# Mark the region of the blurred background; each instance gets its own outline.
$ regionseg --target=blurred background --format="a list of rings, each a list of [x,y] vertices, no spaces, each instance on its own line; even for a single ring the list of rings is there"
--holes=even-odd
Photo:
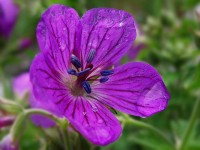
[[[105,0],[15,0],[13,6],[6,5],[7,0],[0,0],[0,92],[0,96],[18,101],[23,106],[28,107],[27,97],[19,98],[14,91],[13,87],[13,83],[16,77],[21,74],[28,71],[31,63],[34,57],[39,51],[36,39],[35,32],[37,24],[40,18],[41,13],[54,3],[60,3],[75,8],[81,16],[86,10],[97,7],[108,7],[126,10],[133,15],[137,23],[137,37],[132,47],[119,63],[122,64],[131,61],[144,61],[149,63],[157,69],[161,75],[168,89],[171,96],[170,102],[166,110],[149,118],[144,119],[134,118],[149,124],[164,132],[177,146],[180,142],[191,118],[191,115],[198,100],[200,89],[200,1],[198,0]],[[151,150],[170,149],[166,143],[156,135],[149,131],[132,125],[125,125],[122,135],[118,141],[106,147],[96,147],[96,149],[109,150]],[[26,125],[26,129],[20,142],[20,149],[25,150],[51,149],[47,145],[55,142],[52,129],[45,129],[45,131],[28,121]],[[197,120],[192,128],[188,143],[187,150],[200,150],[200,131],[199,116]],[[0,139],[7,134],[9,127],[0,129]],[[7,115],[16,115],[12,113],[0,110],[0,117]],[[8,19],[2,18],[8,12]],[[200,108],[197,109],[200,115]]]

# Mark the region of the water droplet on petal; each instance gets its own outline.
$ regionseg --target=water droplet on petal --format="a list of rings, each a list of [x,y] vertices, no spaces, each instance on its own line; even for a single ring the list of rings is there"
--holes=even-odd
[[[51,13],[52,18],[53,17],[55,16],[55,12],[53,10]]]
[[[97,123],[100,124],[104,123],[103,122],[103,120],[102,119],[98,119]]]
[[[99,111],[98,110],[98,108],[96,107],[92,107],[92,110],[95,112]]]
[[[125,24],[122,22],[121,22],[119,23],[119,27],[121,27]]]
[[[43,35],[46,34],[46,29],[44,28],[39,32]]]
[[[110,34],[106,34],[105,39],[108,40],[109,40],[111,35]]]
[[[66,45],[65,41],[61,38],[58,38],[58,43],[59,47],[61,50],[65,50],[66,46]]]
[[[84,117],[87,113],[88,112],[83,112]]]

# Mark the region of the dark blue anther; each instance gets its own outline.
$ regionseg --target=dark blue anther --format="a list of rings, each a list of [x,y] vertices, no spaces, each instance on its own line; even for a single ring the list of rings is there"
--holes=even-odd
[[[73,69],[69,69],[67,70],[68,74],[75,75],[77,74],[75,70]]]
[[[112,70],[104,70],[99,73],[103,76],[107,76],[113,74],[115,72]]]
[[[76,56],[72,54],[71,57],[71,63],[77,68],[83,67],[82,66],[82,65],[80,61]]]
[[[107,77],[102,77],[99,81],[100,83],[104,83],[104,82],[108,81],[109,78]]]
[[[86,68],[86,69],[77,73],[77,77],[78,76],[88,73],[91,69],[92,68]]]
[[[87,59],[87,63],[91,63],[93,60],[96,53],[96,50],[95,49],[91,49],[88,55]]]
[[[91,93],[91,89],[90,85],[88,81],[84,81],[83,80],[82,85],[85,91],[89,94]]]

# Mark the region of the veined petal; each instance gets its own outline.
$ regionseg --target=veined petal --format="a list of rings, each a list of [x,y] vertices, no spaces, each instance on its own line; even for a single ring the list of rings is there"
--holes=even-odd
[[[79,22],[79,17],[77,13],[73,8],[67,7],[63,5],[62,5],[57,4],[53,5],[48,9],[44,12],[39,23],[37,27],[37,39],[41,50],[46,56],[54,67],[54,68],[58,68],[65,71],[67,67],[68,68],[70,60],[69,59],[71,54],[75,48],[77,27]]]
[[[64,75],[59,72],[59,70],[54,69],[45,59],[44,55],[40,52],[35,58],[32,63],[30,70],[30,79],[33,86],[31,87],[33,88],[31,93],[30,94],[30,101],[31,107],[36,108],[38,108],[46,110],[55,115],[62,118],[62,114],[57,107],[57,105],[53,103],[55,102],[61,98],[57,96],[60,94],[61,95],[65,95],[67,94],[67,90],[63,85],[62,78]],[[36,125],[44,127],[50,127],[55,125],[55,122],[41,115],[32,115],[32,120]],[[68,76],[67,72],[65,76]]]
[[[33,88],[33,92],[36,99],[40,101],[44,101],[44,102],[48,103],[48,101],[52,102],[56,102],[63,99],[68,95],[69,91],[67,88],[68,83],[69,85],[68,81],[70,81],[71,76],[67,73],[67,71],[64,73],[59,72],[59,70],[57,67],[56,69],[52,67],[52,65],[46,60],[44,55],[40,53],[34,59],[31,66],[30,71],[30,78]],[[68,80],[65,80],[67,79],[68,77]]]
[[[121,58],[131,46],[136,36],[136,31],[133,17],[128,13],[122,10],[119,10],[107,8],[96,8],[88,11],[84,14],[81,20],[82,27],[81,46],[80,44],[82,62],[86,65],[86,61],[88,56],[89,56],[90,51],[94,49],[96,51],[93,61],[92,59],[92,63],[96,69],[98,67],[105,68],[109,66],[109,67],[115,62]]]
[[[148,64],[140,62],[136,62],[132,63],[129,63],[121,66],[114,69],[114,74],[110,76],[108,81],[102,84],[100,83],[93,83],[92,87],[94,95],[98,100],[107,105],[121,111],[135,116],[146,117],[150,116],[165,109],[168,103],[170,97],[168,92],[160,76],[156,70]]]
[[[97,101],[91,98],[77,97],[72,97],[69,102],[64,101],[59,105],[61,110],[63,110],[66,117],[75,128],[77,130],[88,140],[94,144],[102,146],[104,146],[113,142],[117,140],[121,134],[122,130],[121,126],[119,122],[111,112],[105,107]]]

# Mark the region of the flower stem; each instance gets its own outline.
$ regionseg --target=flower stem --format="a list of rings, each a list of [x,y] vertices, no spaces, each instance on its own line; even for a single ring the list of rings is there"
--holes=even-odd
[[[64,150],[70,150],[69,146],[68,146],[67,142],[63,129],[60,127],[58,127],[58,130],[60,137],[64,144],[63,143],[64,147]]]
[[[15,101],[6,99],[7,98],[0,97],[0,109],[4,110],[5,111],[10,113],[14,113],[18,114],[18,113],[23,111],[23,107],[21,106],[17,103]]]
[[[55,116],[47,111],[40,109],[29,109],[25,110],[26,115],[29,116],[33,114],[40,114],[52,119],[53,120],[57,123],[60,122],[60,119]]]
[[[56,122],[57,123],[59,123],[60,119],[55,116],[47,111],[39,109],[28,109],[26,110],[22,110],[22,111],[17,117],[10,131],[12,135],[13,139],[14,142],[19,141],[19,140],[21,137],[23,133],[22,131],[21,133],[21,129],[25,128],[24,127],[25,122],[28,117],[33,114],[38,114],[45,115],[45,116],[50,118]],[[1,99],[3,103],[4,102],[1,98],[0,101]]]
[[[183,137],[179,146],[178,150],[182,150],[186,149],[186,147],[188,143],[189,139],[191,135],[192,131],[194,128],[196,121],[197,120],[199,116],[200,106],[200,100],[199,97],[196,101],[196,103],[195,103],[193,111],[190,118],[189,122],[185,131],[183,135]]]
[[[61,137],[64,143],[64,149],[67,150],[71,150],[72,148],[71,149],[71,144],[69,140],[70,140],[68,130],[67,132],[68,122],[65,121],[67,120],[60,119],[55,116],[47,111],[40,109],[29,109],[25,111],[27,115],[35,114],[39,114],[44,115],[50,118],[56,122],[58,126]]]
[[[168,145],[174,149],[174,145],[172,141],[162,132],[156,128],[152,126],[149,124],[147,124],[143,122],[136,120],[132,118],[127,115],[125,115],[125,120],[127,124],[131,124],[137,127],[143,128],[148,130],[154,133],[159,136],[159,137],[163,139],[163,141],[165,141]]]
[[[64,148],[67,150],[72,150],[72,146],[71,145],[69,133],[68,128],[69,123],[64,120],[60,119],[59,126],[61,132],[62,138],[64,142]]]

